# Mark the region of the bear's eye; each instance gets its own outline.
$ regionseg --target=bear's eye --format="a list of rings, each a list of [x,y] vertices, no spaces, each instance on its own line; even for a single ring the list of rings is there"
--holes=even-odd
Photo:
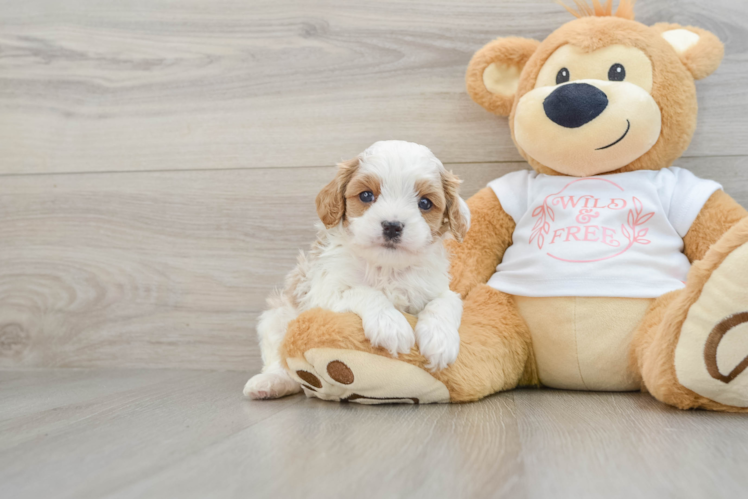
[[[365,191],[361,193],[360,192],[359,198],[362,202],[367,203],[374,201],[374,197],[373,192],[369,191]]]
[[[568,82],[570,79],[570,74],[568,69],[567,68],[563,68],[557,73],[556,78],[556,85]]]
[[[608,77],[610,81],[624,81],[626,76],[626,72],[624,66],[620,64],[616,63],[617,64],[612,65],[609,70]]]
[[[433,204],[428,198],[424,197],[422,197],[419,201],[418,205],[421,210],[426,211],[430,210],[432,208]]]

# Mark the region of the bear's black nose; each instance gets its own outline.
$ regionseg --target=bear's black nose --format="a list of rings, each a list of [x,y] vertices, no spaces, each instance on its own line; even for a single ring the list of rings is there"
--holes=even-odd
[[[607,95],[599,89],[589,84],[583,83],[573,83],[558,87],[545,99],[543,106],[547,117],[555,123],[566,128],[578,128],[590,122],[600,115],[606,108],[608,104]]]

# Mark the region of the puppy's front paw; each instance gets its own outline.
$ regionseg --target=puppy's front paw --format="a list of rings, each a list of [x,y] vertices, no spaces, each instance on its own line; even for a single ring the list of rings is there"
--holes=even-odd
[[[258,374],[249,379],[244,388],[243,394],[251,399],[275,399],[300,392],[300,385],[294,380],[290,376],[285,370],[274,370]]]
[[[398,353],[408,353],[415,344],[415,336],[412,328],[405,317],[398,311],[394,307],[383,311],[377,314],[366,315],[362,320],[366,338],[375,346],[387,349],[396,358]]]
[[[415,332],[420,352],[428,361],[426,368],[431,371],[442,370],[456,361],[459,352],[460,344],[458,329],[454,326],[433,314],[423,313],[419,317]]]

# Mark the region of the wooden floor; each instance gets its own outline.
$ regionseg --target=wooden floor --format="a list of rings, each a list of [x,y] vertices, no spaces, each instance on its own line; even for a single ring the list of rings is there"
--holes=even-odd
[[[506,121],[481,110],[464,92],[464,72],[471,55],[494,37],[514,35],[542,39],[571,17],[551,0],[6,0],[0,1],[0,371],[0,496],[717,496],[748,495],[748,419],[739,416],[676,411],[640,394],[591,394],[519,390],[470,405],[364,408],[295,398],[254,404],[241,398],[242,383],[260,367],[253,326],[266,297],[293,265],[297,252],[314,238],[314,195],[333,175],[333,165],[383,138],[422,142],[465,180],[462,193],[467,197],[496,177],[526,167],[511,141]],[[726,44],[725,63],[712,77],[697,83],[700,101],[698,130],[691,146],[677,165],[722,182],[729,194],[748,207],[748,0],[639,0],[638,19],[648,24],[665,21],[703,27],[716,33]]]
[[[266,402],[252,402],[242,399],[240,391],[246,377],[238,372],[99,369],[0,373],[0,496],[10,497],[490,497],[745,497],[748,490],[748,419],[738,415],[680,411],[663,406],[645,394],[577,393],[547,390],[521,390],[497,395],[475,404],[418,406],[400,405],[373,407],[308,400],[301,396]]]

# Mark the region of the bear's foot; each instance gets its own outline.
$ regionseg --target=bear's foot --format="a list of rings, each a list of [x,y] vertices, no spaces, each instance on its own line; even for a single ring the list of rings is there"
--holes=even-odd
[[[675,371],[679,384],[703,397],[720,404],[738,408],[748,408],[748,243],[743,243],[726,255],[722,261],[711,270],[698,297],[690,307],[682,327],[675,351]],[[703,260],[708,261],[709,255]]]
[[[367,404],[400,403],[415,404],[438,403],[447,403],[451,399],[447,387],[424,370],[413,365],[391,358],[349,349],[321,348],[313,348],[304,352],[303,357],[290,357],[286,359],[291,375],[302,387],[307,397],[315,397],[326,400]]]

